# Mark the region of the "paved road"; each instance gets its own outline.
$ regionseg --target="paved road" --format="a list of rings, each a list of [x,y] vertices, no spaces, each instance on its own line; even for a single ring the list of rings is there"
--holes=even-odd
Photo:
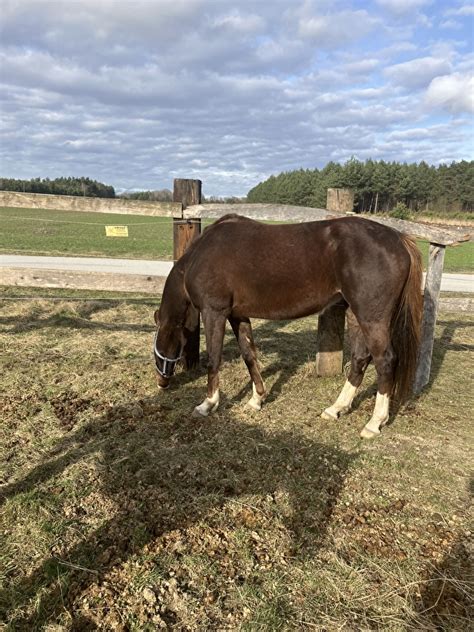
[[[0,268],[26,268],[40,270],[58,270],[92,272],[111,273],[124,275],[129,274],[166,277],[173,266],[172,262],[126,259],[97,258],[89,257],[60,257],[38,256],[8,255],[0,255]],[[466,292],[474,293],[474,275],[466,274],[443,274],[441,291]]]
[[[126,259],[83,257],[61,257],[39,256],[7,255],[0,255],[0,267],[17,268],[24,268],[40,270],[64,270],[69,271],[92,272],[157,276],[167,276],[172,268],[173,262]]]

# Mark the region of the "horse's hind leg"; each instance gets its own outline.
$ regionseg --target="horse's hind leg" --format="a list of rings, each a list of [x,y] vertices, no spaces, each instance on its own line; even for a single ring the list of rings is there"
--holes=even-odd
[[[330,420],[335,420],[339,416],[349,412],[358,387],[360,386],[366,369],[370,361],[371,356],[367,348],[365,340],[359,325],[352,311],[348,308],[347,315],[348,329],[351,347],[351,366],[349,374],[344,386],[335,403],[324,411],[321,415],[323,419]]]
[[[257,360],[255,347],[250,320],[230,317],[229,320],[239,345],[243,359],[248,369],[252,382],[253,394],[247,405],[256,410],[260,410],[266,395],[264,383],[262,379]]]
[[[361,432],[362,438],[373,438],[380,433],[380,428],[387,423],[389,416],[389,405],[394,383],[394,374],[396,362],[396,356],[390,341],[389,322],[378,322],[380,323],[361,324],[377,373],[377,393],[375,406],[373,414],[371,418]]]
[[[225,331],[226,317],[219,313],[211,310],[203,310],[202,315],[206,338],[207,353],[209,358],[208,369],[208,379],[207,396],[203,402],[194,409],[193,416],[206,416],[218,409],[219,401],[219,370],[221,361],[224,335]]]

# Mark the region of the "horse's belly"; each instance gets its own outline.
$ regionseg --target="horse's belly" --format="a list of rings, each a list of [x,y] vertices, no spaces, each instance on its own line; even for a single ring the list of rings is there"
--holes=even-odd
[[[287,307],[283,309],[277,309],[275,308],[267,310],[257,309],[251,310],[244,315],[242,311],[242,317],[255,318],[270,320],[289,320],[296,319],[315,314],[323,310],[327,306],[323,304],[313,304],[315,305],[306,306],[305,308],[291,309]]]
[[[232,314],[238,317],[259,318],[273,320],[287,320],[299,318],[320,312],[329,304],[335,300],[336,296],[332,293],[323,297],[319,297],[303,295],[297,296],[290,296],[275,295],[271,297],[260,296],[250,300],[236,300],[233,306]]]

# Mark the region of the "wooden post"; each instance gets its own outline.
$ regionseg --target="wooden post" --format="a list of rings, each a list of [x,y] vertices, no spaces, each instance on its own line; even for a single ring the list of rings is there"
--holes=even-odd
[[[175,262],[181,257],[193,241],[198,238],[201,232],[201,219],[185,220],[181,218],[173,218],[173,254]],[[188,206],[199,204],[201,203],[201,194],[202,184],[200,180],[176,179],[174,181],[173,201],[182,203],[184,209]],[[196,330],[190,335],[183,351],[183,355],[184,365],[187,370],[199,365],[200,339],[200,323],[198,318],[198,324]]]
[[[354,208],[354,192],[352,189],[332,188],[327,188],[327,197],[326,206],[327,210],[340,213],[352,212]]]
[[[175,261],[181,257],[187,249],[192,241],[198,237],[201,231],[201,219],[185,220],[175,217],[173,220],[173,232],[174,244],[173,249]],[[174,179],[173,202],[181,202],[183,210],[190,206],[201,203],[201,192],[202,184],[200,180]]]
[[[346,306],[334,305],[328,309],[319,316],[318,327],[317,342],[316,371],[318,376],[331,376],[341,374],[343,366],[343,346]]]
[[[434,338],[443,268],[446,246],[430,243],[429,252],[429,259],[424,291],[424,303],[423,320],[420,349],[418,362],[413,392],[418,395],[424,387],[428,384],[430,376]]]
[[[184,220],[173,218],[173,258],[175,262],[182,256],[189,246],[201,233],[201,220]]]
[[[202,184],[201,180],[179,179],[174,179],[173,198],[173,202],[180,202],[183,204],[183,208],[201,203],[201,196]]]

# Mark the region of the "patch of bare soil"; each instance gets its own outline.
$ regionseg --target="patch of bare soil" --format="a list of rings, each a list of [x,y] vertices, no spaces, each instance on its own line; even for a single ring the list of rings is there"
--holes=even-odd
[[[73,394],[65,392],[49,400],[55,415],[64,429],[71,430],[75,425],[78,419],[78,415],[89,408],[91,404],[91,400],[81,398]]]

